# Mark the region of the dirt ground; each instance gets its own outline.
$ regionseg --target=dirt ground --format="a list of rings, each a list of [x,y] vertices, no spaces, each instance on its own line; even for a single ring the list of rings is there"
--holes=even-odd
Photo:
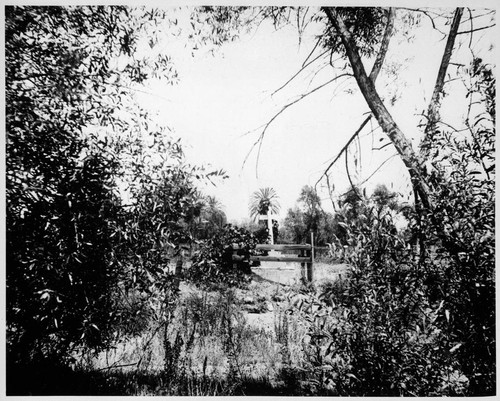
[[[286,309],[290,306],[290,301],[287,296],[294,285],[297,290],[300,285],[300,264],[292,268],[288,266],[282,267],[277,262],[274,266],[254,268],[251,282],[243,289],[235,289],[235,294],[247,325],[252,329],[266,332],[261,338],[275,338],[277,331]],[[162,342],[161,336],[152,335],[149,331],[136,337],[128,338],[108,352],[100,352],[91,362],[94,369],[104,369],[114,364],[125,365],[130,364],[129,369],[133,369],[134,363],[142,357],[146,349],[150,350],[147,357],[147,364],[157,369],[163,365]],[[318,285],[327,280],[335,280],[348,269],[346,265],[336,264],[316,263],[314,269],[313,284]],[[199,295],[200,291],[195,285],[182,281],[180,285],[181,297],[188,298],[192,295]],[[291,323],[293,318],[289,316],[290,328],[295,336],[300,336],[304,333],[302,328]],[[269,355],[262,356],[263,360],[272,360],[273,356]],[[212,355],[212,365],[217,358]],[[264,346],[256,349],[264,349],[269,350]],[[291,283],[283,285],[282,281]],[[300,344],[300,340],[293,343]]]
[[[288,285],[293,285],[299,283],[301,278],[301,267],[300,263],[281,263],[263,262],[260,267],[253,267],[252,271],[263,279],[276,283]],[[318,262],[313,264],[313,284],[319,284],[326,280],[334,280],[338,279],[340,275],[345,274],[348,267],[344,264],[330,264]]]
[[[269,331],[274,330],[275,319],[280,310],[287,306],[287,301],[284,295],[291,286],[299,285],[301,276],[301,267],[299,263],[270,263],[267,265],[256,268],[252,268],[253,274],[252,280],[247,289],[238,291],[237,296],[246,303],[246,318],[249,325]],[[316,263],[313,266],[313,284],[317,286],[327,281],[337,280],[345,274],[349,267],[345,264],[338,264]],[[253,308],[257,303],[261,308]]]
[[[243,308],[248,324],[256,328],[268,331],[273,331],[276,317],[289,305],[285,295],[291,287],[300,285],[301,279],[301,267],[300,263],[279,263],[265,262],[259,267],[252,267],[252,279],[247,288],[236,290],[236,296],[243,304]],[[337,263],[325,263],[317,262],[313,264],[313,284],[317,286],[326,281],[337,280],[345,274],[348,269],[347,264]],[[185,294],[198,291],[194,286],[183,283],[181,283],[181,293]]]

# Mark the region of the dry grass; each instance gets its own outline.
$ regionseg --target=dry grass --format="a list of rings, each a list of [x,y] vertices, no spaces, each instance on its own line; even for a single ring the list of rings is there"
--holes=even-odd
[[[298,316],[287,312],[291,304],[289,298],[297,289],[255,275],[246,289],[208,292],[181,282],[181,295],[172,319],[167,328],[166,338],[163,323],[151,322],[143,333],[134,337],[125,339],[114,349],[90,358],[86,364],[85,370],[102,372],[113,377],[121,375],[127,384],[122,387],[125,394],[146,395],[221,395],[242,394],[265,395],[302,395],[296,373],[304,367],[306,358],[302,342],[307,328]],[[346,267],[325,265],[320,269],[316,269],[316,277],[319,283],[336,278]],[[150,381],[142,380],[141,386],[137,381],[137,372],[150,377]],[[127,381],[136,381],[137,387]]]

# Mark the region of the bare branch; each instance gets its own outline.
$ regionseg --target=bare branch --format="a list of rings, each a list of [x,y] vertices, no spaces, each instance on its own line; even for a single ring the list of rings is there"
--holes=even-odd
[[[308,87],[312,85],[313,82],[317,75],[327,67],[329,66],[329,64],[328,62],[324,62],[323,65],[319,66],[320,67],[315,69],[317,70],[310,72],[312,73],[307,74],[304,78],[305,79],[309,78],[308,85]]]
[[[387,143],[382,146],[377,148],[378,147],[372,147],[372,150],[381,150],[393,144],[390,142]]]
[[[471,9],[469,8],[467,8],[470,18],[470,23],[471,31],[473,28],[473,14]],[[469,48],[472,54],[474,55],[472,49],[472,45],[473,35],[471,34],[469,38]]]
[[[362,185],[370,180],[389,160],[399,155],[396,153],[390,156],[383,162],[365,179],[358,184],[358,185]]]
[[[451,78],[445,81],[444,80],[444,84],[445,84],[459,80],[461,80],[461,78],[459,77],[454,77],[456,78]]]
[[[315,184],[315,188],[322,178],[327,175],[328,172],[335,163],[347,149],[348,147],[357,136],[372,117],[370,113],[361,124],[359,128],[356,131],[350,138],[332,162],[328,166],[320,177]]]
[[[305,13],[303,14],[302,19],[301,25],[302,27],[302,31],[306,31],[305,30],[311,21],[313,19],[309,18],[306,22],[306,18],[308,13],[310,9],[311,8],[307,7],[305,9]]]
[[[278,92],[283,89],[289,84],[302,72],[309,66],[316,61],[329,52],[329,50],[327,50],[322,53],[304,65],[288,80],[280,87],[274,91],[271,95],[272,96],[273,96]]]
[[[301,67],[303,68],[310,64],[309,61],[310,57],[312,57],[312,56],[319,45],[324,35],[321,35],[316,42],[311,51],[303,62]],[[327,50],[321,54],[325,54],[329,51]]]
[[[436,121],[436,125],[438,124],[446,126],[452,130],[453,131],[457,133],[468,131],[468,129],[466,128],[458,129],[447,123],[441,120],[437,120],[439,121]],[[423,118],[424,119],[428,119],[428,116],[425,114],[421,113],[417,113],[416,116],[419,116]],[[422,124],[419,125],[419,126],[420,127]]]
[[[470,30],[457,32],[457,35],[466,34],[468,34],[476,32],[482,30],[491,28],[496,26],[496,24],[492,24],[492,25],[485,26],[477,28],[472,29]]]
[[[357,135],[356,140],[357,138],[356,145],[356,153],[359,157],[359,166],[360,167],[356,166],[357,170],[357,172],[361,172],[362,168],[362,159],[361,146],[360,135]],[[356,159],[355,162],[356,164]]]

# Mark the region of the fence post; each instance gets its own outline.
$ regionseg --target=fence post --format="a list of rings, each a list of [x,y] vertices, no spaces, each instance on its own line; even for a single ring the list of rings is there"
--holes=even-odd
[[[311,259],[311,262],[307,264],[307,278],[308,282],[312,282],[313,280],[313,273],[314,253],[314,234],[311,230],[311,250],[309,255]]]
[[[176,262],[175,272],[175,276],[177,277],[181,277],[183,272],[183,251],[182,247],[181,247],[178,254]]]
[[[302,262],[301,263],[301,270],[300,272],[301,280],[303,283],[307,282],[307,272],[306,263]],[[302,249],[299,252],[299,257],[303,257],[306,256],[306,251]]]
[[[233,271],[236,271],[237,267],[237,259],[236,261],[234,257],[235,253],[235,248],[234,244],[231,244],[231,253],[232,263]],[[237,255],[237,252],[236,253]]]

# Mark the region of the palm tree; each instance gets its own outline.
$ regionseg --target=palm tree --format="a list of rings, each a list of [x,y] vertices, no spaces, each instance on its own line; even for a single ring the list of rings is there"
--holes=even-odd
[[[262,188],[252,194],[249,206],[250,215],[254,220],[260,215],[266,215],[270,213],[278,213],[280,209],[280,206],[277,200],[278,196],[276,192],[273,188],[268,187]]]

